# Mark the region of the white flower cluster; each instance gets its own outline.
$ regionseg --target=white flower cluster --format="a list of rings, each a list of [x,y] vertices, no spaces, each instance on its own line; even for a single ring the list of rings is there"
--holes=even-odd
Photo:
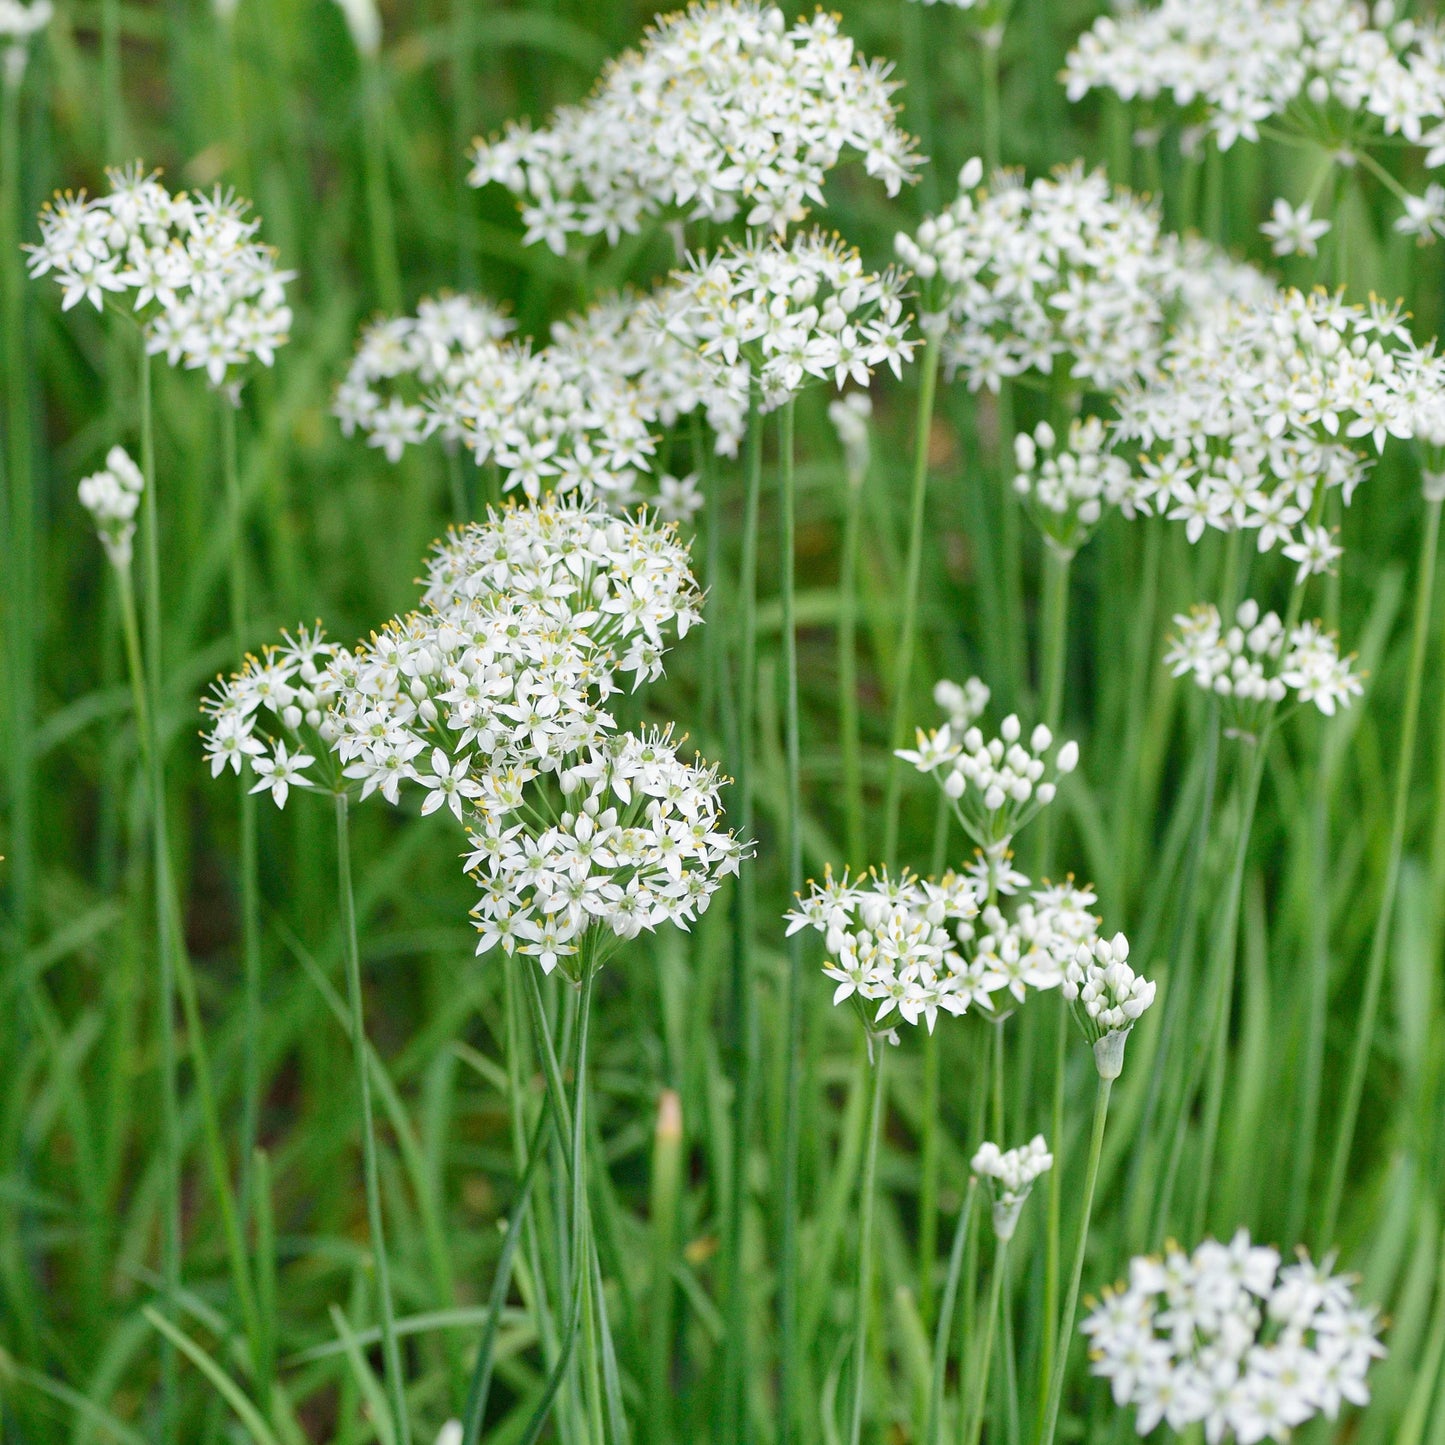
[[[255,361],[271,366],[276,350],[288,340],[292,312],[285,299],[285,285],[295,274],[277,269],[275,251],[254,239],[261,223],[247,218],[248,204],[229,194],[171,194],[156,177],[138,166],[107,170],[111,193],[102,197],[60,195],[39,214],[40,242],[27,248],[30,276],[52,275],[63,288],[63,310],[87,300],[101,310],[106,294],[133,293],[132,308],[145,330],[147,351],[190,369],[204,369],[212,385],[219,388],[239,369]]]
[[[1340,487],[1346,504],[1367,472],[1367,461],[1352,444],[1369,441],[1378,451],[1388,438],[1412,436],[1421,399],[1441,388],[1439,359],[1413,345],[1397,309],[1374,300],[1369,307],[1352,306],[1327,293],[1290,290],[1262,303],[1227,303],[1205,324],[1182,326],[1167,345],[1160,375],[1118,397],[1117,437],[1147,450],[1136,504],[1185,523],[1190,541],[1197,541],[1207,528],[1254,530],[1261,553],[1283,543],[1300,548],[1296,561],[1313,547],[1312,517],[1323,489]]]
[[[314,786],[306,771],[321,757],[328,757],[331,732],[326,716],[337,687],[332,664],[346,654],[326,641],[324,630],[299,628],[295,637],[283,632],[281,645],[264,648],[261,657],[248,656],[241,671],[228,679],[219,679],[201,708],[210,723],[204,737],[205,755],[215,778],[228,766],[239,776],[244,769],[257,778],[251,792],[269,791],[277,806],[284,808],[291,787]]]
[[[1094,88],[1108,88],[1125,100],[1152,100],[1167,93],[1186,114],[1200,118],[1223,150],[1239,139],[1258,141],[1260,124],[1273,120],[1338,151],[1340,134],[1356,149],[1396,137],[1427,148],[1425,167],[1445,165],[1445,34],[1435,19],[1399,19],[1393,0],[1380,0],[1371,10],[1357,0],[1214,0],[1206,6],[1187,0],[1167,0],[1100,17],[1068,57],[1064,73],[1069,99],[1077,101]],[[1445,229],[1445,189],[1433,184],[1424,198],[1412,198],[1396,228],[1426,238]],[[1369,117],[1374,127],[1363,131],[1357,120]]]
[[[497,180],[519,197],[528,245],[540,240],[561,255],[572,238],[605,235],[614,246],[622,233],[637,233],[646,219],[660,215],[728,222],[741,214],[748,226],[782,231],[805,218],[810,204],[823,204],[823,179],[848,150],[862,155],[866,170],[896,195],[917,164],[912,140],[897,127],[887,66],[860,61],[834,15],[819,13],[789,28],[780,9],[753,0],[718,0],[663,17],[649,31],[641,49],[612,60],[588,101],[560,109],[543,129],[513,122],[502,136],[477,144],[470,180],[477,187]]]
[[[1086,541],[1103,516],[1104,508],[1117,506],[1129,518],[1136,516],[1135,496],[1139,486],[1129,464],[1110,450],[1108,432],[1100,417],[1072,418],[1065,442],[1061,447],[1052,426],[1042,421],[1031,433],[1020,433],[1013,443],[1018,470],[1012,483],[1048,543],[1064,557],[1072,557]]]
[[[996,736],[989,738],[971,721],[958,725],[968,711],[968,698],[956,717],[937,729],[916,731],[916,748],[898,750],[897,756],[935,779],[949,799],[961,825],[980,847],[987,849],[1012,838],[1056,793],[1058,779],[1074,771],[1078,761],[1078,744],[1068,740],[1055,750],[1053,734],[1041,723],[1024,739],[1022,724],[1014,713],[1004,719]]]
[[[985,188],[981,163],[975,157],[961,170],[959,197],[947,210],[924,221],[913,236],[899,234],[895,243],[898,256],[923,282],[925,322],[943,328],[943,359],[950,374],[962,373],[971,389],[998,390],[1002,380],[1032,372],[1048,376],[1058,371],[1077,386],[1108,392],[1152,372],[1163,340],[1167,313],[1183,286],[1178,244],[1162,234],[1154,208],[1077,164],[1028,183],[1018,171],[1000,171]]]
[[[989,973],[977,959],[968,960],[963,951],[970,934],[967,924],[979,911],[971,882],[951,872],[938,881],[920,879],[905,870],[896,880],[885,872],[853,884],[846,871],[840,879],[828,872],[786,916],[788,937],[808,926],[825,935],[828,961],[822,972],[837,983],[832,1000],[835,1006],[855,997],[861,1004],[877,1003],[879,1008],[868,1023],[874,1031],[896,1010],[903,1021],[916,1025],[921,1016],[932,1033],[940,1009],[957,1017],[974,1005],[991,1010],[989,993],[1003,986],[1003,977]]]
[[[851,486],[859,486],[865,478],[869,467],[871,447],[870,424],[873,409],[871,399],[866,392],[854,392],[829,402],[828,415],[844,452],[846,473]]]
[[[1065,968],[1081,947],[1092,947],[1101,920],[1091,911],[1097,900],[1092,889],[1076,887],[1071,878],[1062,884],[1043,884],[1019,904],[1010,920],[996,901],[983,907],[976,930],[976,952],[990,974],[999,976],[1015,1003],[1002,999],[994,1017],[1002,1019],[1027,1000],[1028,990],[1047,991],[1062,984]],[[975,866],[971,871],[976,894],[985,898],[990,880]],[[1028,877],[1014,873],[1010,893],[1030,886]]]
[[[54,15],[52,0],[0,0],[0,81],[9,86],[18,86],[23,76],[28,56],[28,41],[46,27]]]
[[[1200,1423],[1209,1445],[1232,1440],[1244,1445],[1291,1439],[1293,1430],[1319,1414],[1335,1420],[1344,1401],[1363,1406],[1370,1399],[1366,1376],[1373,1361],[1384,1356],[1377,1310],[1359,1305],[1352,1278],[1332,1273],[1333,1256],[1316,1266],[1302,1248],[1297,1262],[1282,1268],[1278,1251],[1253,1244],[1247,1231],[1241,1229],[1227,1245],[1208,1238],[1190,1256],[1172,1245],[1163,1258],[1141,1256],[1131,1259],[1128,1284],[1108,1291],[1080,1326],[1091,1342],[1094,1374],[1109,1380],[1115,1403],[1135,1407],[1138,1434],[1147,1435],[1162,1422],[1179,1434]]]
[[[715,255],[694,258],[689,269],[674,274],[675,287],[665,296],[666,310],[659,308],[658,325],[688,348],[715,365],[742,390],[738,400],[745,406],[749,371],[759,379],[764,407],[776,407],[811,380],[830,380],[841,389],[849,380],[866,387],[875,368],[885,364],[898,376],[916,344],[907,338],[908,317],[902,312],[903,278],[897,271],[867,272],[856,249],[816,229],[787,241],[759,239],[727,244]]]
[[[991,1180],[994,1192],[993,1223],[996,1238],[1005,1242],[1012,1238],[1022,1206],[1027,1199],[1036,1180],[1051,1169],[1054,1162],[1043,1135],[1036,1135],[1029,1143],[1004,1152],[994,1143],[985,1141],[973,1156],[970,1166],[974,1175]]]
[[[443,418],[427,404],[428,389],[459,386],[473,352],[490,349],[512,330],[514,323],[489,301],[465,295],[449,295],[420,301],[416,316],[379,318],[363,328],[353,359],[337,391],[333,409],[347,437],[359,430],[394,463],[398,461],[407,446],[420,444],[438,428]]]
[[[1155,984],[1134,973],[1127,961],[1130,947],[1124,934],[1117,932],[1111,940],[1096,937],[1089,943],[1080,944],[1072,961],[1065,969],[1061,988],[1087,1041],[1093,1048],[1096,1067],[1102,1079],[1116,1079],[1121,1072],[1126,1038],[1141,1015],[1152,1005],[1156,992]]]
[[[1260,224],[1260,231],[1270,240],[1273,254],[1279,257],[1294,255],[1312,257],[1316,255],[1318,241],[1332,229],[1331,220],[1314,218],[1310,202],[1293,208],[1283,197],[1273,200],[1270,220]]]
[[[118,569],[127,568],[131,562],[136,513],[144,490],[144,479],[140,469],[124,449],[117,444],[107,454],[105,468],[82,479],[78,485],[79,501],[91,516],[109,560]]]
[[[1221,699],[1228,731],[1232,736],[1257,737],[1266,713],[1293,694],[1296,704],[1312,703],[1327,717],[1362,693],[1362,682],[1348,658],[1340,657],[1336,637],[1323,632],[1317,623],[1301,623],[1288,632],[1276,612],[1262,612],[1255,600],[1247,598],[1237,609],[1233,624],[1226,628],[1216,606],[1205,603],[1173,618],[1177,631],[1163,660],[1175,677],[1190,675],[1197,685]]]
[[[604,705],[625,672],[638,681],[659,677],[668,633],[684,634],[699,618],[700,596],[673,531],[647,516],[612,518],[596,504],[550,502],[538,507],[511,507],[448,538],[429,564],[422,611],[394,621],[354,658],[337,659],[338,691],[329,721],[347,775],[396,804],[403,785],[424,792],[423,812],[445,807],[472,827],[465,867],[478,881],[479,953],[498,945],[574,976],[601,963],[610,939],[629,938],[668,919],[684,926],[707,906],[721,879],[739,867],[745,847],[723,828],[717,771],[680,761],[671,730],[621,733]]]

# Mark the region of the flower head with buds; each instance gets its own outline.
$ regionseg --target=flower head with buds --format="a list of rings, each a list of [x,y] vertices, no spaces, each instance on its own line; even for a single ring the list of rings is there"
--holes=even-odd
[[[1002,1242],[1010,1240],[1015,1232],[1020,1212],[1036,1180],[1052,1168],[1053,1158],[1042,1135],[1036,1135],[1030,1142],[1005,1152],[995,1143],[985,1142],[974,1155],[970,1165],[974,1174],[990,1181],[993,1192],[993,1224],[996,1237]]]
[[[278,348],[288,341],[291,315],[284,288],[295,274],[277,269],[275,252],[255,239],[260,222],[247,217],[248,204],[227,193],[202,194],[170,193],[154,174],[138,166],[107,172],[111,191],[103,197],[58,196],[40,212],[40,243],[28,247],[30,276],[52,275],[63,288],[63,310],[86,300],[100,310],[107,295],[131,296],[131,310],[144,330],[148,353],[164,355],[171,365],[204,370],[213,388],[236,382],[242,369],[256,362],[270,367]]]
[[[28,58],[28,46],[30,39],[44,29],[53,17],[54,8],[50,0],[0,0],[0,83],[7,87],[18,87],[23,76]]]
[[[1345,1402],[1363,1406],[1369,1399],[1367,1374],[1374,1361],[1384,1355],[1377,1310],[1358,1304],[1353,1278],[1333,1273],[1333,1255],[1317,1266],[1301,1247],[1296,1263],[1282,1267],[1278,1250],[1254,1244],[1242,1229],[1226,1245],[1208,1238],[1189,1255],[1172,1243],[1163,1257],[1143,1256],[1132,1259],[1127,1282],[1107,1291],[1080,1326],[1090,1343],[1093,1373],[1109,1381],[1115,1404],[1135,1408],[1138,1434],[1147,1435],[1162,1422],[1177,1434],[1201,1425],[1209,1445],[1287,1440],[1298,1427],[1319,1414],[1333,1421]]]
[[[1080,943],[1073,960],[1064,971],[1062,990],[1085,1037],[1092,1048],[1100,1078],[1113,1081],[1121,1074],[1126,1038],[1141,1015],[1153,1004],[1156,984],[1135,974],[1127,962],[1129,951],[1128,939],[1120,932],[1111,939],[1096,938],[1090,943]]]
[[[339,784],[339,772],[330,756],[334,732],[326,718],[338,685],[334,665],[349,656],[326,641],[324,630],[300,627],[294,636],[283,632],[281,644],[264,648],[261,657],[248,656],[241,671],[218,681],[201,707],[209,722],[204,736],[205,754],[214,778],[229,767],[237,776],[247,773],[256,779],[251,792],[268,791],[278,808],[284,808],[291,788],[314,786],[308,771],[320,758],[333,771],[332,785]]]
[[[1256,740],[1270,711],[1288,700],[1294,705],[1312,703],[1328,717],[1360,695],[1364,687],[1349,658],[1340,655],[1336,638],[1314,623],[1301,623],[1288,632],[1276,612],[1262,612],[1255,600],[1247,598],[1237,609],[1233,625],[1226,628],[1214,604],[1200,605],[1174,619],[1177,630],[1164,659],[1175,677],[1190,675],[1197,685],[1219,698],[1229,735]]]
[[[498,181],[519,197],[528,244],[541,241],[561,255],[573,239],[604,235],[613,246],[623,233],[635,234],[653,217],[731,221],[741,215],[747,226],[781,232],[805,219],[810,205],[821,205],[824,178],[848,152],[861,156],[868,174],[882,180],[891,197],[912,177],[917,163],[912,140],[897,127],[887,66],[858,59],[836,16],[821,12],[790,27],[779,8],[752,0],[717,0],[663,17],[648,31],[642,47],[611,62],[591,96],[580,105],[563,107],[539,130],[523,122],[476,146],[470,180],[475,187]]]
[[[79,501],[95,522],[97,532],[111,564],[118,569],[127,569],[131,562],[136,513],[144,490],[144,479],[140,469],[125,450],[117,444],[108,451],[105,468],[82,479],[78,486]]]
[[[1141,508],[1138,502],[1139,485],[1129,465],[1110,450],[1108,434],[1101,418],[1074,418],[1062,443],[1048,422],[1041,422],[1032,433],[1020,433],[1013,444],[1018,470],[1012,484],[1050,546],[1066,559],[1072,557],[1090,536],[1108,507],[1116,507],[1132,519]]]

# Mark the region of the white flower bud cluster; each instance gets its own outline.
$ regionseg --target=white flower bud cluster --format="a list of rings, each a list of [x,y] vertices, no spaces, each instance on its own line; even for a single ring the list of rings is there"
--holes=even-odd
[[[1003,1152],[996,1143],[986,1141],[973,1156],[970,1167],[976,1176],[990,1180],[994,1192],[993,1223],[996,1237],[1004,1243],[1013,1237],[1022,1206],[1027,1199],[1036,1180],[1051,1169],[1054,1162],[1043,1135],[1036,1135],[1029,1143]]]
[[[23,76],[28,57],[28,41],[49,24],[54,12],[51,0],[0,0],[0,83],[10,87],[18,87]]]
[[[352,361],[337,391],[333,409],[347,437],[359,430],[395,464],[407,446],[420,444],[442,424],[442,417],[426,404],[427,389],[456,387],[467,372],[466,358],[476,350],[496,350],[496,344],[512,330],[514,323],[487,300],[464,295],[448,295],[420,302],[416,316],[380,318],[364,326]],[[457,431],[444,429],[444,434],[455,439]]]
[[[947,715],[948,725],[956,733],[961,734],[986,710],[992,692],[978,676],[970,676],[962,685],[947,679],[941,679],[935,683],[932,694],[934,703]]]
[[[1162,1422],[1179,1435],[1198,1425],[1211,1445],[1289,1440],[1296,1429],[1318,1414],[1334,1421],[1346,1401],[1361,1407],[1369,1402],[1368,1370],[1384,1353],[1377,1309],[1359,1305],[1353,1278],[1333,1273],[1333,1255],[1317,1266],[1301,1247],[1297,1262],[1282,1268],[1278,1250],[1253,1244],[1247,1231],[1239,1230],[1227,1245],[1208,1238],[1189,1256],[1172,1244],[1163,1258],[1142,1255],[1131,1260],[1128,1282],[1107,1290],[1080,1326],[1091,1344],[1092,1373],[1109,1381],[1115,1404],[1135,1408],[1138,1435],[1148,1435]]]
[[[897,271],[867,272],[856,249],[816,229],[788,240],[754,238],[744,243],[728,243],[714,255],[694,257],[688,270],[674,273],[674,287],[660,296],[657,324],[683,345],[746,384],[749,371],[758,377],[765,409],[778,406],[811,380],[832,381],[840,390],[849,380],[866,387],[875,368],[886,364],[897,375],[917,344],[907,338],[908,318],[902,310],[903,278]]]
[[[1239,139],[1258,141],[1262,124],[1273,124],[1310,138],[1349,135],[1351,147],[1402,143],[1426,147],[1425,168],[1445,165],[1445,34],[1436,18],[1404,19],[1390,0],[1370,8],[1356,0],[1215,0],[1203,7],[1186,0],[1164,0],[1158,4],[1105,15],[1085,32],[1068,58],[1064,73],[1068,96],[1075,102],[1094,89],[1110,89],[1123,99],[1153,101],[1164,94],[1188,114],[1199,115],[1222,151]],[[1428,237],[1432,226],[1409,202],[1397,229]]]
[[[997,736],[988,739],[975,724],[959,730],[952,721],[928,732],[917,730],[915,749],[899,749],[896,755],[922,772],[933,775],[952,804],[961,825],[980,847],[988,848],[1014,836],[1056,794],[1058,779],[1072,772],[1078,764],[1078,744],[1068,740],[1054,751],[1053,733],[1040,723],[1025,738],[1019,717],[1011,714],[1003,720]]]
[[[1445,368],[1432,351],[1414,346],[1398,308],[1373,300],[1368,307],[1350,305],[1322,291],[1307,294],[1292,290],[1263,301],[1227,302],[1202,322],[1184,325],[1169,339],[1158,376],[1117,399],[1116,442],[1134,442],[1147,453],[1136,503],[1184,523],[1191,543],[1207,530],[1253,530],[1260,553],[1282,544],[1293,560],[1320,566],[1317,530],[1307,525],[1322,489],[1339,488],[1347,505],[1369,468],[1357,445],[1368,439],[1378,453],[1389,437],[1408,438],[1434,413],[1427,399],[1445,390]]]
[[[283,632],[281,645],[265,647],[260,658],[248,656],[241,671],[216,683],[201,709],[210,722],[204,737],[205,755],[215,778],[228,766],[238,777],[245,770],[257,778],[251,792],[269,791],[278,808],[284,808],[291,787],[314,786],[306,771],[320,756],[327,757],[332,733],[326,718],[338,685],[331,668],[341,651],[326,641],[324,630],[300,627],[295,637]]]
[[[789,27],[781,10],[754,0],[716,0],[658,19],[639,48],[610,62],[593,94],[580,105],[562,107],[541,130],[520,122],[475,148],[470,184],[502,183],[519,198],[528,244],[540,241],[562,255],[571,240],[605,235],[611,245],[657,216],[729,222],[741,215],[747,226],[781,232],[805,219],[810,204],[823,204],[822,182],[848,150],[862,155],[866,171],[895,196],[917,167],[913,141],[896,125],[888,67],[858,59],[836,16],[822,12]]]
[[[1129,940],[1120,932],[1111,939],[1095,938],[1091,944],[1081,944],[1064,972],[1061,991],[1073,1007],[1074,1017],[1094,1050],[1096,1066],[1102,1078],[1117,1078],[1122,1068],[1124,1043],[1135,1022],[1154,1003],[1156,984],[1134,973],[1128,962]]]
[[[246,219],[247,203],[217,190],[213,195],[172,193],[139,165],[106,171],[111,192],[103,197],[59,195],[40,212],[40,243],[27,247],[30,276],[52,275],[63,288],[63,310],[87,300],[100,310],[107,294],[133,293],[132,309],[144,327],[148,352],[165,355],[169,364],[205,370],[212,386],[220,388],[251,362],[271,366],[276,350],[288,340],[292,313],[285,300],[285,285],[295,274],[277,269],[274,250],[254,240],[260,221]]]
[[[626,672],[638,681],[659,677],[670,631],[683,636],[698,619],[701,598],[673,529],[647,516],[612,518],[595,503],[549,502],[537,507],[509,507],[447,538],[430,561],[422,610],[394,621],[366,647],[333,660],[336,694],[326,728],[349,778],[399,804],[402,789],[421,791],[423,813],[445,808],[470,825],[471,849],[464,862],[481,891],[475,912],[482,953],[498,945],[573,976],[600,963],[612,943],[669,921],[685,926],[703,911],[725,875],[736,871],[748,849],[723,828],[717,770],[681,761],[670,729],[621,733],[604,706]]]
[[[108,558],[117,569],[127,568],[131,562],[136,513],[144,490],[144,479],[140,469],[124,449],[117,444],[107,454],[105,468],[82,479],[78,485],[78,498],[92,518]]]
[[[1293,695],[1295,703],[1312,703],[1328,717],[1360,695],[1364,687],[1349,658],[1340,656],[1336,637],[1323,632],[1318,623],[1302,623],[1286,634],[1283,622],[1275,612],[1262,612],[1256,601],[1247,598],[1237,609],[1233,625],[1226,628],[1214,604],[1195,605],[1190,614],[1173,618],[1177,630],[1164,659],[1175,677],[1191,675],[1196,684],[1220,698],[1231,735],[1257,737],[1267,711]]]
[[[1098,899],[1091,889],[1074,887],[1072,879],[1061,885],[1043,884],[1019,904],[1011,920],[997,903],[986,904],[974,929],[977,933],[974,949],[989,971],[1001,976],[1016,1005],[1026,1002],[1028,990],[1046,991],[1061,985],[1066,965],[1074,959],[1080,946],[1092,946],[1101,920],[1090,911]],[[1005,1018],[1014,1006],[1003,1000],[995,1012],[995,1018]],[[1016,875],[1022,888],[1030,887],[1027,877]]]
[[[925,322],[942,328],[944,361],[950,374],[961,373],[971,389],[998,390],[1002,380],[1032,372],[1048,376],[1059,370],[1079,385],[1106,392],[1148,375],[1154,368],[1164,336],[1166,314],[1184,285],[1178,244],[1162,235],[1156,210],[1077,164],[1028,184],[1018,172],[998,172],[984,189],[982,164],[975,158],[960,172],[960,195],[949,209],[924,221],[913,237],[902,233],[894,241],[898,257],[923,283]]]
[[[1061,446],[1050,423],[1041,421],[1032,433],[1020,433],[1014,442],[1017,470],[1013,485],[1047,542],[1065,557],[1072,557],[1092,533],[1108,507],[1117,507],[1130,519],[1149,508],[1138,504],[1140,486],[1128,464],[1110,450],[1108,431],[1100,417],[1072,418],[1067,437]]]

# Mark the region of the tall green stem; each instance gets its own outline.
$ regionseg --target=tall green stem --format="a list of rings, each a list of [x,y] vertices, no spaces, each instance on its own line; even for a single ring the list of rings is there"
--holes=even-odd
[[[361,1130],[368,1223],[380,1305],[384,1371],[397,1445],[410,1445],[411,1435],[384,1232],[378,1158],[369,1075],[355,903],[350,856],[348,801],[345,792],[335,794],[339,897],[356,1081],[361,1111]]]
[[[1384,886],[1373,932],[1340,1119],[1322,1211],[1318,1249],[1322,1252],[1332,1244],[1355,1131],[1378,1007],[1403,855],[1412,772],[1430,624],[1442,507],[1441,499],[1428,500],[1422,538],[1407,685],[1400,725],[1396,784]]]
[[[1098,1082],[1087,1166],[1080,1206],[1079,1232],[1071,1272],[1069,1289],[1059,1329],[1049,1381],[1046,1409],[1038,1445],[1053,1445],[1057,1426],[1068,1359],[1068,1349],[1076,1315],[1090,1223],[1112,1086],[1112,1080],[1100,1078]]]
[[[848,865],[857,870],[865,865],[864,813],[861,760],[861,741],[857,670],[858,555],[861,529],[864,476],[850,471],[847,480],[846,507],[840,564],[840,607],[837,637],[838,659],[839,722],[845,832]]]
[[[949,1344],[970,1224],[978,1188],[978,1179],[971,1175],[956,1225],[934,1339],[931,1383],[927,1424],[923,1436],[923,1445],[937,1445],[941,1437],[944,1389],[946,1379]]]
[[[987,1402],[995,1337],[999,1330],[1002,1301],[1002,1287],[1005,1276],[1008,1246],[1008,1240],[997,1240],[993,1269],[983,1355],[975,1388],[975,1398],[971,1415],[971,1424],[964,1437],[964,1445],[977,1445],[981,1437]]]
[[[1000,164],[1001,151],[1000,94],[1000,58],[1002,26],[987,28],[979,32],[979,41],[982,76],[981,97],[983,140],[983,158],[986,176],[991,177]]]
[[[362,97],[363,157],[366,201],[370,231],[370,254],[376,299],[384,310],[394,313],[400,309],[402,292],[396,244],[395,221],[387,171],[380,65],[375,58],[363,56],[361,60],[363,91]]]
[[[779,1442],[788,1445],[797,1419],[800,1373],[798,1315],[798,1183],[802,1112],[801,1087],[803,934],[795,932],[789,940],[785,996],[785,1069],[781,1174],[781,1256],[779,1273],[780,1383]],[[785,720],[786,869],[789,897],[800,895],[803,885],[802,816],[795,581],[796,495],[794,459],[794,401],[790,398],[780,410],[781,592]]]
[[[262,992],[263,984],[260,939],[257,825],[257,801],[243,774],[238,785],[241,916],[244,993],[244,1080],[243,1085],[241,1157],[244,1169],[253,1156],[259,1130],[261,1082]],[[223,472],[230,526],[230,607],[234,662],[239,668],[244,662],[248,630],[244,508],[239,479],[236,408],[223,393],[218,397]]]
[[[172,883],[165,792],[161,706],[163,668],[159,555],[150,358],[142,335],[139,344],[139,385],[143,489],[140,527],[144,573],[145,686],[148,726],[142,744],[147,775],[151,823],[153,891],[158,957],[158,993],[161,1085],[161,1127],[164,1160],[161,1250],[164,1293],[162,1310],[171,1319],[181,1286],[181,1144],[179,1118],[178,1053],[175,1022],[177,938],[172,928]],[[162,1437],[169,1442],[177,1437],[177,1365],[174,1344],[162,1341]]]
[[[727,1224],[727,1324],[723,1362],[722,1438],[726,1445],[737,1445],[746,1429],[749,1285],[742,1261],[743,1220],[748,1198],[748,1175],[757,1086],[759,1043],[752,954],[756,912],[755,869],[743,867],[734,887],[735,917],[732,933],[731,1008],[734,1030],[734,1135]],[[733,761],[739,836],[751,840],[754,830],[752,763],[755,744],[756,684],[756,584],[763,445],[760,386],[755,376],[750,382],[742,549],[738,583],[737,750]]]
[[[910,700],[927,494],[928,455],[940,355],[940,341],[936,332],[929,332],[922,361],[915,428],[909,538],[890,731],[890,752],[885,814],[884,857],[890,868],[896,863],[901,803],[902,765],[895,752],[904,745]]]
[[[886,1037],[870,1039],[870,1052],[877,1051],[871,1067],[873,1074],[866,1154],[860,1190],[860,1213],[853,1363],[853,1396],[851,1406],[848,1445],[859,1445],[863,1422],[867,1352],[867,1325],[870,1313],[873,1269],[873,1237],[876,1208],[876,1177],[882,1118],[885,1105],[884,1075],[888,1044]]]

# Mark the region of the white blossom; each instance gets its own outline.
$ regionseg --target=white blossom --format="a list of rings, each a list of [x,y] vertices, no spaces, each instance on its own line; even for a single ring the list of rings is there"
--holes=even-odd
[[[1037,1179],[1052,1168],[1053,1158],[1042,1135],[1036,1135],[1029,1143],[1003,1152],[996,1143],[986,1142],[977,1150],[969,1165],[975,1175],[990,1180],[994,1196],[992,1215],[995,1234],[1000,1241],[1008,1241],[1014,1235],[1019,1214]]]
[[[110,562],[119,570],[130,566],[136,524],[135,517],[144,489],[144,478],[139,468],[122,447],[114,446],[108,451],[105,468],[82,479],[78,486],[79,500],[95,522],[97,532]]]
[[[1062,556],[1071,558],[1089,537],[1102,518],[1106,507],[1118,507],[1129,519],[1150,509],[1139,480],[1127,461],[1110,451],[1110,437],[1102,418],[1073,418],[1066,438],[1059,440],[1050,424],[1042,421],[1031,433],[1019,433],[1014,442],[1017,471],[1012,485],[1049,544]]]
[[[1115,1079],[1121,1073],[1125,1042],[1137,1019],[1154,1003],[1156,984],[1134,973],[1128,963],[1129,943],[1123,933],[1116,933],[1111,940],[1098,937],[1080,944],[1063,975],[1062,990],[1085,1037],[1093,1049],[1097,1069],[1102,1079]]]

